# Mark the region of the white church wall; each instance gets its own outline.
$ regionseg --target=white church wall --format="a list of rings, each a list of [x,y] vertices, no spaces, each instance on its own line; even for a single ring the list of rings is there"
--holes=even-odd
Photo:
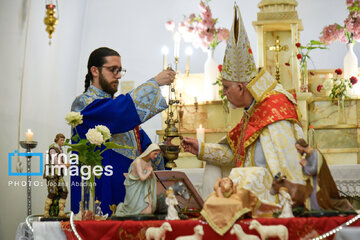
[[[57,132],[62,132],[69,137],[69,129],[64,120],[64,116],[69,111],[72,100],[83,91],[87,60],[91,51],[98,47],[107,46],[117,50],[122,56],[123,67],[129,70],[123,80],[134,80],[136,86],[157,74],[162,68],[161,47],[166,44],[169,48],[169,63],[173,58],[173,42],[171,34],[165,30],[164,23],[172,18],[177,23],[181,21],[184,14],[198,13],[198,1],[186,0],[121,1],[117,0],[98,1],[94,0],[65,0],[59,1],[60,19],[53,36],[52,45],[48,46],[48,38],[43,21],[45,14],[44,1],[8,0],[0,0],[0,70],[2,74],[0,91],[1,141],[0,148],[4,166],[0,171],[0,239],[13,239],[18,223],[24,220],[26,215],[26,188],[8,186],[9,180],[25,180],[25,177],[9,177],[7,171],[8,152],[13,151],[17,148],[17,138],[21,74],[23,67],[25,32],[24,10],[31,1],[28,47],[26,53],[21,134],[22,139],[27,128],[31,128],[35,133],[34,138],[39,144],[35,151],[45,151]],[[346,16],[345,1],[333,0],[299,0],[298,12],[305,29],[301,34],[301,43],[318,38],[323,27],[334,22],[342,23]],[[314,51],[312,57],[317,68],[334,68],[341,67],[345,50],[345,44],[336,43],[331,45],[329,51]],[[252,25],[256,18],[258,1],[237,1],[241,11],[256,60],[256,35]],[[212,0],[210,4],[214,16],[219,18],[219,26],[230,28],[233,16],[233,1]],[[33,187],[33,214],[42,214],[46,192],[46,188]],[[190,69],[193,74],[203,72],[203,65],[207,55],[199,49],[195,49],[191,61]],[[152,140],[155,140],[155,130],[161,129],[161,119],[158,115],[143,125]],[[184,73],[185,63],[185,48],[191,44],[182,42],[180,50],[180,70]],[[225,44],[221,43],[215,51],[215,58],[218,63],[222,62]],[[45,183],[40,176],[32,179]],[[359,47],[355,45],[355,51],[359,56]]]
[[[76,91],[76,78],[78,69],[83,8],[85,1],[77,1],[75,5],[73,0],[61,1],[60,10],[60,18],[50,47],[48,43],[49,41],[43,22],[45,15],[45,1],[18,1],[4,0],[0,2],[1,20],[0,27],[2,36],[0,42],[1,55],[0,59],[2,76],[1,81],[2,85],[0,97],[2,126],[1,143],[0,147],[2,159],[4,164],[0,171],[1,192],[0,197],[0,239],[14,239],[17,225],[25,220],[26,215],[26,187],[14,187],[9,181],[26,180],[26,177],[18,177],[8,176],[8,152],[13,152],[17,147],[17,138],[21,74],[24,56],[26,58],[25,62],[22,121],[20,133],[23,141],[26,129],[31,128],[34,133],[34,140],[38,141],[38,145],[34,152],[44,152],[53,141],[55,134],[62,132],[69,137],[70,131],[64,120],[65,114],[70,110],[70,106]],[[33,183],[38,183],[40,187],[32,187],[32,214],[39,214],[43,212],[44,202],[47,194],[46,183],[41,177],[32,177]],[[30,15],[28,41],[25,55],[24,50],[26,27],[26,23],[23,18]],[[39,167],[38,160],[34,160],[32,170],[36,171]],[[25,12],[30,2],[30,14]],[[25,162],[22,168],[26,171]],[[68,204],[66,210],[70,209]]]

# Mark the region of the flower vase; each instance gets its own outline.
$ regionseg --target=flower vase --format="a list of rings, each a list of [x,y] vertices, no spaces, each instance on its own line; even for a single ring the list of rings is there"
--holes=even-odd
[[[218,71],[217,64],[213,57],[214,51],[211,47],[208,51],[208,57],[204,65],[204,100],[206,101],[210,101],[215,100],[215,96],[217,96],[217,89],[215,84],[218,73]]]
[[[300,74],[301,86],[301,92],[308,92],[308,76],[307,61],[305,60],[303,60],[303,63],[301,67],[300,72],[301,76]]]
[[[344,96],[342,96],[338,98],[338,124],[342,124],[346,123],[345,112],[345,103]]]
[[[358,61],[357,57],[354,52],[353,49],[354,44],[352,43],[347,43],[346,46],[347,51],[346,52],[344,59],[344,78],[346,79],[350,79],[352,76],[357,77],[358,75]],[[357,85],[354,85],[351,91],[351,94],[356,94],[360,93],[359,84],[355,84]]]
[[[82,218],[82,220],[90,220],[94,219],[95,203],[95,198],[94,194],[92,194],[91,184],[89,180],[84,180],[81,176],[81,201],[80,203],[79,212],[81,212]],[[89,210],[92,209],[90,214]]]

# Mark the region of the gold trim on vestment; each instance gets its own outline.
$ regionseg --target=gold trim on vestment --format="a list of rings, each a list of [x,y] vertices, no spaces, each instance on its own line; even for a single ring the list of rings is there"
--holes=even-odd
[[[253,79],[250,82],[247,86],[248,89],[252,95],[255,99],[256,102],[261,102],[261,100],[263,100],[265,94],[274,89],[277,84],[277,81],[267,72],[265,68],[263,68],[257,76]],[[259,82],[262,81],[264,82],[261,84],[267,84],[261,88],[265,89],[264,90],[258,94],[256,90],[255,89],[257,83],[261,83]]]

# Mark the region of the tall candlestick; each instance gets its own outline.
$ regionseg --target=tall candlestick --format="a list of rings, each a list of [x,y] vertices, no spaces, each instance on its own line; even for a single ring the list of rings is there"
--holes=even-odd
[[[30,130],[32,129],[28,129],[26,133],[25,131],[25,140],[28,141],[33,141],[33,137],[34,133]]]
[[[179,32],[175,32],[174,35],[174,57],[177,58],[179,57],[180,47],[181,36]]]
[[[201,127],[203,126],[200,124],[199,128],[196,129],[196,138],[200,140],[202,142],[206,141],[205,140],[205,129]]]
[[[164,71],[167,67],[167,59],[168,51],[169,51],[167,46],[163,46],[161,50],[162,51],[163,59],[163,69]]]

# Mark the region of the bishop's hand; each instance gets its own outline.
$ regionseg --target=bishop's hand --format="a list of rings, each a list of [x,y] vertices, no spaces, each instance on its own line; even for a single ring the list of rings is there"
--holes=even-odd
[[[181,145],[184,149],[185,152],[189,152],[195,155],[198,155],[199,148],[199,144],[197,139],[188,137],[184,137],[181,143]]]

